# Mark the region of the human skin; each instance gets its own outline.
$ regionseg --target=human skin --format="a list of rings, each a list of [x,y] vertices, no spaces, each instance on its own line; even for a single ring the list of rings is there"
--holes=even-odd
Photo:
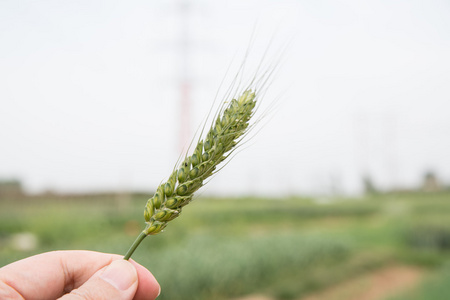
[[[0,299],[60,299],[67,300],[98,299],[151,300],[156,299],[160,292],[160,286],[152,274],[144,267],[132,260],[123,260],[123,256],[90,251],[54,251],[32,256],[0,268]]]

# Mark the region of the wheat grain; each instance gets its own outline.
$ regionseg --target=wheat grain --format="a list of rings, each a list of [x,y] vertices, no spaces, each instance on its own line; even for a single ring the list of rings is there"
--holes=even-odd
[[[187,156],[177,169],[173,171],[169,178],[169,180],[158,187],[153,197],[149,199],[144,211],[144,215],[147,225],[143,232],[147,235],[152,235],[160,233],[171,219],[172,220],[180,215],[182,207],[186,205],[192,200],[194,192],[204,185],[205,180],[216,172],[217,166],[227,158],[232,151],[242,139],[249,127],[249,122],[254,113],[256,93],[251,90],[246,90],[236,99],[232,99],[229,103],[220,113],[211,127],[204,140],[199,140],[191,156]]]

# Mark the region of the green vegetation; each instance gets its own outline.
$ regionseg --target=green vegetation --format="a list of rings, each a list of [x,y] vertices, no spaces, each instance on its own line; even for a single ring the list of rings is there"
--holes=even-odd
[[[449,268],[442,267],[450,260],[450,193],[378,195],[361,199],[330,199],[326,204],[305,198],[271,199],[248,198],[222,199],[199,198],[193,201],[163,234],[146,238],[132,257],[151,270],[161,283],[163,292],[159,299],[227,299],[253,293],[263,293],[279,299],[297,299],[306,294],[395,262],[425,267],[435,274],[417,291],[415,295],[439,293],[449,295]],[[148,198],[136,195],[127,200],[113,195],[93,196],[80,197],[45,197],[0,199],[0,266],[37,253],[60,249],[83,249],[124,254],[141,229],[142,210]],[[28,245],[19,239],[25,233],[36,239]],[[411,298],[406,299],[442,299],[437,297]]]

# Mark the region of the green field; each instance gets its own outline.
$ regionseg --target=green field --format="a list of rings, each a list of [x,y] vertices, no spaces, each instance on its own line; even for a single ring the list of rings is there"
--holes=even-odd
[[[325,202],[302,198],[276,199],[243,198],[223,199],[198,198],[184,209],[181,216],[170,223],[163,234],[147,237],[132,257],[151,270],[162,286],[162,293],[159,299],[231,299],[250,294],[262,294],[277,299],[300,299],[304,296],[392,264],[419,266],[429,273],[422,285],[394,299],[450,299],[450,274],[448,265],[450,260],[450,193],[396,194],[380,195],[358,199],[329,199]],[[122,197],[98,195],[94,196],[50,197],[38,197],[19,199],[0,199],[0,266],[37,253],[63,249],[84,249],[124,254],[143,227],[143,207],[147,199],[143,196]],[[23,244],[23,240],[31,237],[31,245]],[[434,292],[445,298],[430,297]]]

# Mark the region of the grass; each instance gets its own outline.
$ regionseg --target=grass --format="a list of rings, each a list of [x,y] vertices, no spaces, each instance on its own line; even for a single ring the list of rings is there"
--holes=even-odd
[[[183,244],[178,248],[173,247],[169,249],[154,252],[158,260],[151,260],[152,255],[142,259],[148,262],[155,274],[164,284],[165,293],[160,299],[184,299],[185,295],[196,295],[195,299],[220,299],[254,292],[256,288],[273,285],[278,286],[282,283],[278,279],[287,277],[297,280],[305,278],[312,269],[346,259],[351,255],[351,245],[345,241],[339,240],[324,240],[316,236],[304,236],[300,234],[274,235],[229,240],[211,236],[196,236]],[[306,289],[306,281],[299,288],[298,284],[295,288],[299,290]]]
[[[438,270],[450,259],[450,252],[447,246],[450,208],[450,194],[383,195],[362,199],[342,199],[325,204],[316,203],[313,199],[298,198],[280,199],[239,198],[231,199],[219,199],[203,198],[197,199],[187,206],[180,217],[170,222],[164,233],[146,238],[132,257],[151,270],[161,283],[163,292],[159,299],[226,299],[256,292],[271,295],[278,299],[293,299],[393,262],[419,265]],[[57,249],[85,249],[123,254],[143,227],[142,211],[147,198],[138,194],[125,201],[112,195],[67,198],[49,197],[26,199],[0,199],[0,266],[34,254]],[[37,248],[21,252],[12,242],[17,233],[30,232],[38,239]]]

